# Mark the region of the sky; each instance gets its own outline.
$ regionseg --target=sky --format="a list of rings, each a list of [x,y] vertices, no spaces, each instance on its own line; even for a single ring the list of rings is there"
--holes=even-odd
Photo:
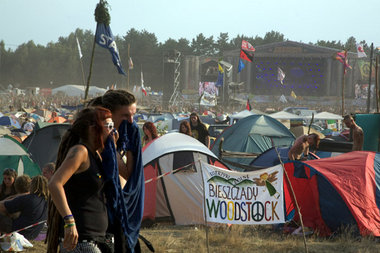
[[[227,0],[109,0],[111,20],[110,26],[114,35],[124,36],[132,28],[139,30],[145,30],[155,34],[159,42],[164,42],[170,38],[174,39],[185,38],[191,40],[201,33],[206,37],[214,36],[215,41],[221,32],[228,33],[230,39],[240,35],[264,37],[265,33],[273,30],[282,33],[286,39],[307,43],[319,40],[334,40],[344,42],[352,35],[359,41],[364,40],[369,44],[373,42],[375,47],[380,46],[380,20],[379,16],[380,0],[318,0],[314,1],[304,0],[251,0],[245,1]],[[14,50],[20,45],[32,40],[37,44],[45,45],[50,42],[57,42],[59,37],[66,37],[78,28],[95,32],[96,24],[94,17],[94,10],[99,0],[0,0],[0,41],[3,40],[7,48]]]

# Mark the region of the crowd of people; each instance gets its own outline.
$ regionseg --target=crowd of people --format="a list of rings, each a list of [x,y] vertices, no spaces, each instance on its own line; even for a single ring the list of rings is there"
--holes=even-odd
[[[47,220],[48,228],[47,234],[48,252],[56,252],[59,247],[61,252],[140,252],[139,233],[143,213],[144,195],[144,180],[141,153],[143,146],[147,145],[159,137],[155,125],[151,122],[146,122],[142,127],[144,135],[141,139],[139,129],[133,118],[137,108],[136,99],[132,93],[122,90],[109,90],[102,96],[94,98],[87,103],[85,108],[78,112],[71,126],[61,140],[56,163],[48,163],[42,169],[42,174],[31,179],[27,175],[18,176],[14,169],[4,170],[2,184],[0,188],[0,233],[9,233],[35,223]],[[210,136],[206,126],[197,113],[192,112],[189,119],[181,122],[179,132],[193,137],[210,148]],[[288,155],[290,160],[303,160],[308,154],[310,147],[319,147],[319,135],[311,134],[297,138]],[[361,150],[363,143],[363,130],[354,123],[353,117],[347,116],[343,120],[353,133],[354,150]],[[28,239],[35,239],[43,227],[43,223],[20,232]],[[111,237],[114,243],[109,243]]]

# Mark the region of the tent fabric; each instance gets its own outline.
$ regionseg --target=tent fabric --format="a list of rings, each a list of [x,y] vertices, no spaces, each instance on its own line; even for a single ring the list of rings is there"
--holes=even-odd
[[[180,133],[168,133],[152,141],[143,151],[143,159],[145,180],[154,179],[158,176],[167,174],[158,180],[154,180],[145,184],[145,190],[144,211],[143,220],[169,220],[178,225],[200,224],[204,224],[203,205],[203,189],[200,160],[201,161],[227,169],[210,150],[194,138]],[[183,168],[175,172],[172,171],[179,168]]]
[[[380,114],[356,114],[355,116],[355,120],[357,124],[361,127],[362,127],[364,133],[364,137],[363,150],[370,151],[375,151],[379,152],[380,150]]]
[[[84,96],[85,90],[85,86],[81,85],[77,85],[69,84],[68,85],[64,85],[57,88],[52,89],[52,95],[54,95],[59,92],[63,92],[64,93],[68,96],[76,96],[81,97],[79,96]],[[88,94],[91,96],[95,96],[104,94],[106,91],[106,89],[97,87],[95,86],[91,86],[90,85]]]
[[[284,111],[281,111],[267,115],[271,117],[279,120],[280,119],[289,119],[287,120],[294,119],[302,119],[302,117],[298,115]]]
[[[265,115],[254,115],[247,117],[240,120],[235,124],[224,130],[215,141],[211,150],[215,155],[219,157],[219,145],[222,137],[224,140],[222,148],[227,151],[251,153],[261,153],[275,146],[286,146],[288,147],[292,145],[295,139],[294,135],[281,123],[275,119]],[[248,165],[252,159],[238,158],[225,158],[227,160]],[[240,170],[242,169],[234,168]]]
[[[341,115],[335,114],[328,112],[321,112],[314,115],[314,120],[341,120],[344,118]],[[310,115],[308,116],[305,117],[309,119],[310,119],[313,117]]]
[[[361,235],[369,235],[380,236],[380,153],[361,151],[355,151],[334,157],[309,161],[304,163],[296,161],[285,163],[285,167],[293,187],[302,214],[304,225],[319,231],[321,235],[329,235],[337,230],[342,226],[353,225]],[[290,192],[288,183],[284,179],[284,192],[286,207],[286,214],[289,215],[294,212],[294,203]]]
[[[31,177],[41,174],[39,166],[35,163],[34,163],[26,149],[22,146],[23,145],[12,138],[8,136],[0,137],[0,171],[4,171],[4,169],[9,168],[15,169],[19,175],[27,174]],[[3,176],[0,172],[0,182],[2,182]]]
[[[194,151],[204,153],[215,158],[217,158],[214,153],[213,153],[204,145],[196,139],[190,136],[181,133],[177,133],[173,132],[174,133],[169,133],[162,136],[158,138],[147,147],[144,151],[142,155],[143,165],[144,166],[153,160],[159,157],[169,153],[181,151]]]
[[[46,163],[52,162],[56,162],[57,155],[59,146],[62,138],[66,131],[70,126],[70,124],[49,124],[42,128],[33,131],[23,142],[23,144],[28,151],[32,155],[32,159],[42,168]]]

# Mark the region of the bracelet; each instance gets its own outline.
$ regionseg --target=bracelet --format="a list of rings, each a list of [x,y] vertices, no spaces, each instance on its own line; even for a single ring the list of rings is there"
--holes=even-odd
[[[73,215],[71,214],[69,215],[67,215],[62,218],[65,220],[67,220],[73,217]]]
[[[66,228],[70,227],[75,226],[75,222],[67,224],[66,225],[65,223],[64,228]]]

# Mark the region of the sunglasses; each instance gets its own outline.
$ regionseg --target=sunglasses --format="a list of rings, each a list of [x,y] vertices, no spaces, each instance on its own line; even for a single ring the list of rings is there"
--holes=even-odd
[[[104,124],[104,128],[105,126],[109,131],[113,130],[114,126],[114,122],[110,121],[112,122],[106,122],[108,123]]]

